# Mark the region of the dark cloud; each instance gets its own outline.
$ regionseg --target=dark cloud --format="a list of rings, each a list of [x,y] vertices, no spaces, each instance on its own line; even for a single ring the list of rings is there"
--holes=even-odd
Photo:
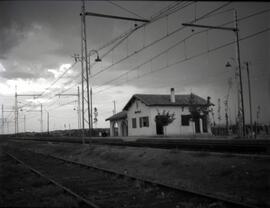
[[[17,62],[6,62],[2,63],[3,67],[7,70],[5,71],[0,72],[1,77],[7,79],[14,79],[18,78],[27,79],[34,79],[39,77],[40,75],[38,72],[42,66],[35,65],[35,66],[33,65],[30,67],[26,65],[17,63]]]
[[[9,4],[8,2],[1,2],[0,11],[0,40],[0,59],[6,59],[7,57],[8,52],[14,47],[20,43],[25,37],[26,32],[31,28],[31,25],[25,23],[20,19],[14,19],[13,14],[13,4]]]

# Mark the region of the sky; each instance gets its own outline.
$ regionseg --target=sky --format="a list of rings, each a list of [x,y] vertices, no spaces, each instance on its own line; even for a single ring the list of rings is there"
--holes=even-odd
[[[216,26],[234,27],[234,17],[233,8],[237,11],[239,21],[240,55],[241,60],[246,123],[249,123],[248,83],[245,62],[249,62],[252,102],[252,111],[253,119],[259,119],[260,123],[270,123],[270,63],[270,32],[270,2],[230,2],[221,1],[213,2],[131,1],[86,1],[86,10],[91,12],[151,20],[149,24],[141,27],[119,43],[112,40],[143,23],[138,22],[87,16],[86,20],[87,34],[87,41],[89,50],[98,50],[102,62],[94,63],[95,55],[90,57],[91,69],[91,77],[90,81],[93,89],[93,106],[98,109],[98,121],[93,127],[109,127],[109,123],[104,120],[113,114],[113,101],[116,101],[116,109],[119,113],[132,95],[137,93],[158,94],[169,94],[171,87],[175,88],[176,94],[185,94],[194,93],[204,98],[210,96],[214,105],[214,114],[216,123],[224,123],[224,102],[228,96],[230,122],[234,123],[237,110],[237,80],[235,74],[237,68],[236,55],[235,34],[230,31],[183,27],[181,23],[192,23]],[[17,88],[19,112],[19,131],[41,131],[40,121],[41,117],[40,109],[42,103],[43,115],[43,130],[47,130],[47,111],[50,116],[50,130],[78,128],[78,104],[76,94],[77,88],[81,83],[81,70],[79,62],[75,63],[73,56],[80,53],[81,43],[81,24],[80,19],[81,1],[0,1],[0,104],[3,105],[5,124],[4,133],[14,133],[14,114],[15,92]],[[155,17],[163,11],[166,15],[154,21]],[[218,118],[218,99],[220,99],[220,122]],[[74,96],[56,96],[61,93],[71,94]],[[231,67],[224,67],[229,60]],[[23,96],[27,94],[34,94],[38,96]]]

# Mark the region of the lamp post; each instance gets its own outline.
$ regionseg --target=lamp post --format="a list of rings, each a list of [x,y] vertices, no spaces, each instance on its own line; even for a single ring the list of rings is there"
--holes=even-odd
[[[49,123],[50,117],[49,119],[50,115],[49,117],[49,112],[46,110],[45,110],[47,114],[47,133],[49,136]]]
[[[116,19],[141,22],[147,23],[151,21],[144,19],[133,18],[120,16],[119,16],[94,13],[92,12],[86,12],[85,7],[85,0],[82,0],[82,4],[80,16],[81,16],[81,52],[82,80],[82,117],[83,125],[82,123],[83,128],[83,132],[84,132],[84,97],[84,80],[86,80],[87,90],[87,96],[88,114],[88,118],[89,130],[91,131],[91,126],[93,125],[92,118],[90,118],[90,113],[92,117],[92,111],[90,108],[90,101],[89,96],[90,92],[92,94],[92,90],[90,91],[89,86],[89,82],[90,66],[89,62],[90,62],[87,57],[88,55],[87,51],[86,24],[86,16],[94,16],[104,18]],[[88,52],[90,54],[93,52],[97,54],[98,55],[98,53],[96,50],[92,50]],[[96,61],[101,61],[101,59],[97,55]],[[85,67],[86,77],[84,77],[84,69]],[[84,133],[82,135],[82,137],[84,137]],[[92,97],[91,99],[91,104],[92,102]]]
[[[251,135],[251,139],[253,136],[253,126],[252,111],[252,104],[251,91],[250,78],[249,67],[249,63],[247,62],[245,62],[246,66],[247,73],[248,83],[249,96],[249,100],[250,116],[250,121]]]
[[[86,87],[87,95],[86,99],[85,98],[84,91],[85,90],[84,87],[84,68],[82,68],[82,88],[81,93],[82,109],[82,139],[84,144],[84,139],[85,119],[84,112],[85,112],[84,108],[85,99],[86,101],[87,103],[88,126],[90,135],[91,135],[91,128],[93,128],[92,108],[92,87],[90,87],[90,85],[89,78],[91,73],[90,66],[90,56],[94,54],[98,55],[97,56],[95,60],[95,62],[100,62],[102,61],[97,50],[90,50],[87,54],[86,58],[87,60],[87,64],[85,68],[87,70],[85,71],[86,77]],[[79,54],[75,54],[74,57],[75,61],[81,61],[82,63],[85,61],[83,57],[82,58]]]
[[[250,121],[251,135],[249,136],[253,137],[253,126],[252,111],[252,104],[251,91],[250,76],[249,67],[249,63],[247,62],[243,63],[246,65],[247,74],[248,84],[249,100],[249,105],[250,117]],[[231,66],[230,62],[227,62],[225,66],[227,67],[231,67]],[[229,58],[232,60],[235,62],[235,59],[233,58]],[[237,73],[236,74],[237,76]]]
[[[240,122],[241,120],[241,112],[240,108],[241,110],[240,104],[241,100],[240,102],[240,85],[238,80],[237,89],[237,106],[238,110],[237,119],[238,135],[239,136],[243,135],[242,134],[242,132],[241,132],[243,128],[242,127],[242,123]],[[239,74],[237,68],[238,67],[235,67],[235,78],[236,82],[239,78],[238,79]],[[228,60],[225,66],[227,68],[232,68],[232,66],[230,62]],[[230,60],[234,62],[235,66],[238,66],[237,65],[236,60],[232,57],[230,57]]]
[[[97,56],[95,60],[95,62],[100,62],[102,61],[99,56],[99,54],[97,50],[90,50],[88,54],[89,60],[88,64],[89,63],[88,71],[90,79],[91,77],[91,70],[90,66],[91,66],[90,58],[92,54],[96,54]],[[90,122],[91,120],[90,124],[90,128],[93,129],[93,114],[92,99],[92,88],[90,85]]]
[[[238,20],[237,16],[237,12],[238,11],[234,10],[235,23],[235,27],[224,27],[216,26],[202,25],[186,23],[181,24],[184,26],[193,27],[205,28],[212,29],[216,29],[221,30],[230,31],[234,32],[236,39],[236,54],[238,67],[239,77],[240,88],[241,106],[241,117],[243,128],[243,136],[245,136],[245,113],[244,109],[243,90],[242,82],[241,65],[240,54],[239,37]]]

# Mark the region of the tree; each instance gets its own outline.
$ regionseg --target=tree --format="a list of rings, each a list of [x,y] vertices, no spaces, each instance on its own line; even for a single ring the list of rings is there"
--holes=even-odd
[[[200,118],[201,114],[206,115],[209,113],[208,104],[204,106],[196,104],[195,98],[194,94],[191,93],[189,99],[189,112],[190,110],[191,117],[193,121],[199,118]]]
[[[165,110],[164,109],[161,115],[159,111],[158,114],[155,118],[155,122],[164,127],[165,126],[167,126],[175,120],[175,113],[170,114],[168,110],[167,114]]]

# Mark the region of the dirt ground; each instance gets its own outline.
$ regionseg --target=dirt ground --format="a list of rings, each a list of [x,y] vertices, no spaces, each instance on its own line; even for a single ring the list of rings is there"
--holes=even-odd
[[[79,207],[78,202],[74,198],[67,194],[61,189],[50,183],[46,180],[38,176],[29,170],[6,155],[2,153],[1,146],[0,148],[0,207]]]
[[[128,175],[159,182],[181,188],[187,188],[187,189],[225,197],[231,199],[265,207],[270,207],[270,156],[245,155],[225,153],[217,153],[186,151],[173,149],[173,150],[147,148],[125,147],[98,145],[64,144],[24,142],[16,143],[9,143],[9,145],[21,148],[27,148],[33,151],[49,154],[59,157],[68,159],[123,173]]]

